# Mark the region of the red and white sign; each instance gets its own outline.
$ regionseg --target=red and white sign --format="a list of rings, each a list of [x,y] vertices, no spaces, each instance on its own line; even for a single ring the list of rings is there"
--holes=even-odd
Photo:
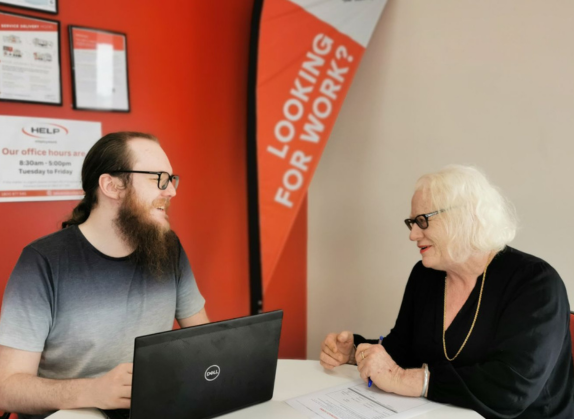
[[[0,99],[18,101],[54,104],[62,104],[61,92],[59,46],[59,30],[57,22],[0,12]]]
[[[80,199],[84,196],[81,184],[81,169],[85,156],[91,147],[101,136],[101,123],[67,120],[39,118],[0,116],[0,176],[0,202]]]
[[[114,51],[125,51],[125,38],[124,36],[111,33],[79,28],[72,28],[73,38],[73,49],[97,50],[99,45],[110,45]]]
[[[21,32],[54,32],[58,30],[58,24],[48,21],[31,18],[22,16],[3,13],[0,19],[0,30],[14,32],[12,31]]]
[[[72,27],[71,33],[74,93],[74,106],[78,109],[129,111],[126,35],[88,28]]]
[[[267,288],[328,139],[371,35],[384,8],[387,0],[265,0],[262,11],[259,37],[256,93],[257,107],[257,149],[263,290]]]

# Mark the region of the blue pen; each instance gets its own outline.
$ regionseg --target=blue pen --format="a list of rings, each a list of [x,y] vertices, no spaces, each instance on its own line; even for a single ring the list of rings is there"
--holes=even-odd
[[[369,389],[372,385],[372,381],[370,377],[369,376],[368,383],[368,384]],[[383,336],[380,336],[378,343],[380,345],[381,345],[383,340]]]

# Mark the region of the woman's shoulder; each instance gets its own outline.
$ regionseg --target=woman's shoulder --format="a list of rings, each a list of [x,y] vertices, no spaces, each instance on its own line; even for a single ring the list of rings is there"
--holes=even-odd
[[[498,270],[513,271],[517,273],[531,273],[534,271],[545,272],[549,274],[553,274],[558,275],[554,268],[547,262],[541,258],[508,246],[498,253],[490,264]]]
[[[544,260],[538,257],[509,246],[507,246],[497,254],[494,259],[502,258],[520,263],[543,263],[548,264]]]
[[[564,284],[557,271],[547,262],[541,258],[507,246],[505,249],[498,253],[491,263],[489,268],[501,283],[507,282],[507,286],[514,289],[527,287],[531,289],[545,290],[553,292],[558,291],[562,293],[565,288]]]

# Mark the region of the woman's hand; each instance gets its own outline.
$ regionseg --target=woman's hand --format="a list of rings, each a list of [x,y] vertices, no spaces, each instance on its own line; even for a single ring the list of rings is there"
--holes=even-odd
[[[388,392],[396,393],[400,386],[401,375],[404,370],[398,366],[386,351],[382,345],[361,344],[357,348],[355,356],[361,378],[366,382],[368,382],[369,377],[377,387]]]
[[[354,355],[353,334],[349,331],[344,331],[340,333],[332,333],[327,336],[321,345],[320,364],[327,369],[332,369],[337,366],[348,363],[354,360]]]
[[[357,347],[355,355],[361,378],[366,382],[370,379],[379,388],[384,391],[406,396],[419,397],[423,388],[424,380],[424,369],[404,369],[397,365],[382,345],[361,344]]]

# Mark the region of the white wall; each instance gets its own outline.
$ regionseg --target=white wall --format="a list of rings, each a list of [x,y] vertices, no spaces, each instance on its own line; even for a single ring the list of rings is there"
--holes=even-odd
[[[419,176],[451,163],[472,164],[482,168],[494,184],[498,185],[516,206],[522,225],[512,246],[543,258],[556,268],[564,280],[574,308],[574,26],[574,2],[570,0],[390,0],[377,27],[346,100],[310,189],[309,197],[308,358],[317,359],[321,340],[327,332],[348,329],[373,337],[387,333],[394,324],[407,278],[414,263],[420,259],[416,246],[408,240],[408,231],[402,220],[409,216],[413,184]]]

